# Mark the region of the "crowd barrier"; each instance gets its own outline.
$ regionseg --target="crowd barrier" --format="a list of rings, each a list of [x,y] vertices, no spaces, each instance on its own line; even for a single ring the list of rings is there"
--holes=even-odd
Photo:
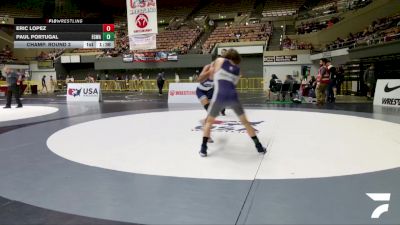
[[[132,80],[127,81],[123,80],[115,81],[117,80],[101,80],[97,81],[100,85],[103,92],[113,92],[136,91],[142,89],[145,91],[157,91],[158,89],[156,80],[144,80],[140,82]],[[263,78],[241,78],[236,88],[241,91],[249,90],[258,91],[262,91],[264,87],[264,82]],[[65,91],[68,84],[64,81],[57,81],[56,90]],[[164,90],[168,90],[169,83],[175,83],[175,80],[166,80],[164,86]],[[83,80],[75,80],[74,83],[87,83],[87,81]],[[190,83],[190,80],[180,80],[180,83]],[[41,89],[41,85],[39,88]]]
[[[24,81],[23,84],[26,85],[26,90],[25,88],[24,94],[36,94],[41,91],[42,88],[40,82],[36,81]],[[7,82],[5,81],[0,81],[0,86],[7,86]],[[51,90],[49,85],[48,84],[48,88],[49,92]],[[55,90],[55,86],[52,90],[53,91]]]
[[[103,92],[125,92],[141,90],[140,89],[141,86],[144,91],[158,91],[157,82],[156,80],[143,80],[142,85],[137,81],[130,80],[128,81],[123,80],[119,81],[111,80],[102,80],[97,82],[99,82]],[[236,88],[240,91],[263,91],[264,89],[265,81],[261,78],[241,78]],[[27,87],[24,94],[39,93],[43,90],[40,82],[36,81],[24,81]],[[66,91],[67,85],[66,81],[58,81],[53,85],[47,84],[48,92],[57,91]],[[341,94],[351,94],[353,89],[354,81],[344,81],[341,87]],[[164,90],[168,90],[169,84],[176,82],[172,80],[167,80],[164,85]],[[83,80],[76,80],[75,83],[87,83],[87,81]],[[181,83],[190,83],[190,80],[180,80]],[[0,81],[0,86],[8,84],[4,81]]]

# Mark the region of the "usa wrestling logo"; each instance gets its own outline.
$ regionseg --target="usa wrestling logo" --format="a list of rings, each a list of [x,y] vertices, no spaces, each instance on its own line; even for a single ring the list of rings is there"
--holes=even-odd
[[[246,131],[245,127],[243,126],[241,122],[237,121],[223,121],[215,120],[215,121],[212,127],[212,132],[226,132],[235,133],[233,132],[240,133],[245,133]],[[192,131],[203,131],[204,121],[200,121],[201,125],[196,126]],[[257,133],[259,132],[255,127],[260,124],[264,123],[264,121],[260,121],[256,122],[250,122],[250,123],[253,127]]]
[[[80,89],[79,89],[72,88],[68,89],[68,95],[75,97],[80,96],[81,94],[82,88]]]

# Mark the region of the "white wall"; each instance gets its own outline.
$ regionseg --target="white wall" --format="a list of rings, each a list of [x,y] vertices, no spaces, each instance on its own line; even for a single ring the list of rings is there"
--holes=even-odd
[[[56,72],[54,68],[52,69],[39,69],[36,61],[32,61],[31,63],[30,61],[31,79],[29,80],[34,81],[36,81],[38,84],[40,89],[38,90],[41,90],[41,80],[43,76],[46,76],[46,83],[48,88],[49,88],[50,78],[50,76],[53,76],[53,80],[56,81],[57,79]]]
[[[294,79],[299,80],[300,79],[303,65],[278,65],[276,66],[264,66],[264,72],[263,70],[265,85],[263,90],[267,90],[269,86],[269,82],[272,74],[276,74],[278,78],[282,80],[283,82],[286,78],[286,75],[299,75],[294,77],[296,78]],[[319,65],[317,64],[306,64],[303,66],[307,66],[311,67],[310,73],[312,76],[316,76],[318,72]]]
[[[286,52],[284,51],[283,50],[281,54],[277,54],[278,56],[291,55],[297,55],[297,61],[287,62],[264,62],[264,65],[274,65],[272,66],[279,65],[291,65],[295,64],[302,65],[310,64],[312,63],[310,58],[310,54],[294,54],[289,51]]]
[[[301,65],[281,65],[279,66],[265,66],[264,69],[264,75],[267,75],[267,79],[269,77],[270,80],[272,74],[276,74],[280,80],[285,80],[287,74],[288,75],[294,75],[298,74],[301,75]]]
[[[222,50],[225,49],[229,49],[231,48],[237,50],[239,54],[252,54],[263,53],[263,47],[262,45],[260,46],[241,46],[223,47],[219,47],[218,50],[218,55],[221,55]]]
[[[22,65],[14,64],[16,65],[12,64],[7,64],[7,68],[8,67],[12,69],[20,69],[27,70],[29,69],[29,65]],[[0,64],[0,70],[4,70],[3,69],[6,64]]]
[[[317,61],[311,61],[310,54],[305,54],[304,51],[277,51],[275,52],[265,52],[263,56],[286,55],[297,55],[297,61],[289,62],[264,62],[264,67],[263,72],[265,83],[265,91],[269,87],[269,83],[272,74],[276,74],[278,78],[283,81],[286,79],[286,75],[294,75],[295,79],[299,80],[301,76],[302,70],[302,66],[309,66],[311,69],[309,74],[316,76],[318,71],[319,65]]]
[[[314,64],[317,64],[321,58],[326,58],[330,60],[334,64],[332,65],[338,66],[346,63],[351,60],[349,56],[348,49],[349,48],[344,48],[346,49],[341,49],[333,51],[330,51],[312,55],[310,57]]]

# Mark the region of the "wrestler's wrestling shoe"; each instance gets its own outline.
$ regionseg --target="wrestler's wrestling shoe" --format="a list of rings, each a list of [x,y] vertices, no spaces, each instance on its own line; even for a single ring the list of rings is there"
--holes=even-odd
[[[207,146],[203,145],[202,144],[201,149],[199,152],[200,156],[202,157],[206,157],[207,155]]]
[[[259,153],[264,154],[267,152],[266,148],[261,145],[263,144],[258,143],[260,144],[256,144],[256,148]]]

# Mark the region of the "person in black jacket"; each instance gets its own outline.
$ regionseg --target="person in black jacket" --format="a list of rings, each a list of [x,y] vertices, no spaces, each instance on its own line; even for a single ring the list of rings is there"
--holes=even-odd
[[[166,79],[165,76],[164,72],[160,72],[162,73],[158,73],[157,78],[157,84],[159,91],[159,96],[162,96],[162,90]]]
[[[278,77],[274,74],[272,74],[271,79],[269,83],[268,98],[268,100],[270,100],[270,96],[271,92],[273,93],[280,92],[281,87],[282,85],[282,81],[278,79]]]
[[[327,102],[332,103],[336,102],[335,101],[335,93],[334,89],[336,88],[337,77],[337,73],[336,68],[331,64],[333,63],[329,62],[327,64],[328,70],[330,77],[330,82],[327,89]]]
[[[337,71],[336,78],[336,94],[338,95],[342,94],[341,91],[341,86],[344,81],[344,71],[343,67],[340,66]]]
[[[278,77],[274,74],[272,74],[269,86],[270,91],[273,92],[279,91],[278,88],[279,84],[282,84],[282,81],[278,79]]]
[[[11,108],[12,93],[13,94],[14,93],[17,104],[17,108],[21,108],[23,107],[20,98],[21,79],[22,79],[20,75],[9,68],[5,66],[4,71],[4,75],[7,81],[8,88],[7,93],[7,99],[6,106],[3,108],[7,109]]]

